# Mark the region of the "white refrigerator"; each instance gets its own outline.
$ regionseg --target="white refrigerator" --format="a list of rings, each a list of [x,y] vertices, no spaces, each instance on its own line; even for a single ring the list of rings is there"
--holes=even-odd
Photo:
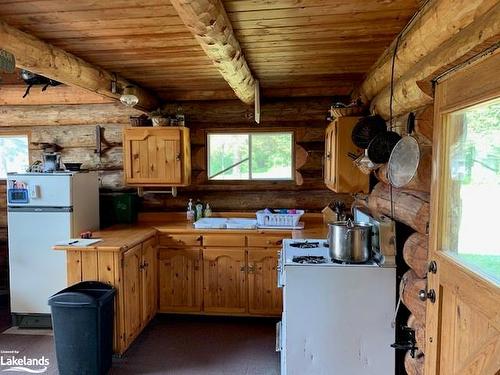
[[[34,173],[8,174],[7,181],[8,229],[9,249],[10,292],[11,310],[15,323],[31,315],[49,314],[50,310],[47,301],[50,296],[67,286],[66,257],[65,252],[51,250],[56,242],[78,237],[81,232],[89,230],[97,230],[99,226],[99,196],[97,172],[57,172],[55,173]]]

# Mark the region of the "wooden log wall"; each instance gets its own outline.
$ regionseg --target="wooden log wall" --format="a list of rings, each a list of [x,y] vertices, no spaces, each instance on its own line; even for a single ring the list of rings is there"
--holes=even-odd
[[[408,374],[423,375],[424,371],[425,327],[425,320],[426,302],[421,301],[418,297],[419,290],[426,288],[429,243],[428,232],[430,216],[430,195],[431,163],[430,152],[421,163],[419,169],[419,183],[413,183],[401,189],[391,188],[387,176],[387,165],[383,165],[374,174],[379,181],[368,196],[359,196],[357,203],[365,206],[375,213],[387,215],[411,228],[415,232],[408,237],[402,249],[403,258],[410,269],[402,276],[400,284],[400,295],[402,302],[411,313],[406,325],[415,331],[417,352],[414,358],[407,352],[404,361],[405,368]],[[433,106],[431,105],[413,110],[416,115],[415,132],[419,141],[424,147],[431,148],[433,133]],[[393,120],[393,129],[401,134],[406,134],[407,112]]]
[[[143,201],[143,210],[150,211],[164,210],[173,211],[185,210],[188,198],[198,199],[209,202],[214,211],[228,211],[255,210],[270,206],[291,208],[296,207],[317,212],[334,199],[343,200],[347,205],[353,201],[348,194],[336,194],[326,188],[323,181],[324,132],[327,124],[325,120],[326,110],[332,99],[324,98],[310,98],[306,99],[271,100],[261,103],[261,124],[256,124],[253,119],[253,108],[237,101],[197,102],[183,102],[180,109],[187,117],[187,125],[191,128],[192,158],[192,185],[186,188],[180,189],[176,199],[167,194],[146,195]],[[297,171],[295,182],[254,182],[232,183],[208,182],[206,170],[206,135],[210,130],[239,131],[282,130],[293,131],[295,136],[295,167]]]
[[[253,121],[253,108],[236,100],[177,103],[167,106],[170,111],[180,110],[186,115],[187,125],[191,130],[193,165],[193,183],[190,187],[180,189],[177,198],[167,194],[146,195],[141,208],[146,211],[166,210],[171,211],[184,210],[188,199],[192,198],[210,202],[214,210],[254,210],[268,206],[299,207],[312,211],[317,211],[336,198],[349,204],[353,200],[347,195],[339,195],[327,190],[322,181],[322,169],[326,110],[333,99],[319,98],[303,98],[299,99],[275,99],[262,104],[260,126]],[[68,162],[83,162],[83,167],[100,172],[101,188],[108,190],[123,190],[122,155],[122,129],[129,124],[129,116],[141,114],[118,103],[94,102],[87,94],[78,96],[67,92],[67,87],[49,88],[46,93],[49,104],[44,104],[44,98],[38,94],[24,105],[22,101],[11,98],[8,102],[16,105],[0,105],[0,132],[4,129],[11,131],[29,131],[31,135],[30,155],[32,161],[41,158],[41,147],[36,143],[53,142],[63,147],[62,160]],[[212,129],[229,131],[290,130],[295,133],[295,159],[297,171],[297,182],[226,184],[208,183],[206,173],[206,132]],[[107,140],[119,145],[100,157],[95,152],[95,125],[100,125],[104,130],[104,135]],[[64,98],[64,104],[55,104],[52,95]],[[67,104],[72,99],[79,104]]]

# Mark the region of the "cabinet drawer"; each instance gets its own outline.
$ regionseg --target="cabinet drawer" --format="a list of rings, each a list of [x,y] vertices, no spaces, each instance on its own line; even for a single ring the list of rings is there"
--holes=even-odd
[[[172,247],[187,246],[201,246],[202,242],[202,236],[198,234],[160,234],[159,238],[159,242],[160,246]]]
[[[238,247],[245,247],[246,243],[246,237],[243,235],[203,235],[203,246],[207,246]]]
[[[288,237],[283,235],[279,236],[256,235],[251,235],[247,237],[248,241],[248,247],[280,247],[282,244],[283,239]]]

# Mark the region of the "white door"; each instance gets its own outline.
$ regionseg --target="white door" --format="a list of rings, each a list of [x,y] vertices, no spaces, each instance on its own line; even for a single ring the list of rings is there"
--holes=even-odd
[[[8,212],[9,250],[11,302],[11,312],[16,313],[50,313],[47,303],[49,297],[56,292],[66,287],[67,283],[66,274],[66,257],[65,252],[52,250],[52,246],[57,242],[71,238],[71,231],[72,213],[48,209],[47,211],[37,212]]]

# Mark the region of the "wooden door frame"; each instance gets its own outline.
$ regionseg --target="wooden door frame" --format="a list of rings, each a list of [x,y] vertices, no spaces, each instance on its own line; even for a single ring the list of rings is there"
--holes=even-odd
[[[448,154],[448,145],[446,137],[446,123],[449,113],[483,103],[500,97],[500,81],[498,74],[498,66],[500,66],[500,49],[491,54],[480,59],[463,69],[452,73],[439,80],[436,88],[434,110],[433,162],[432,168],[431,211],[429,253],[429,261],[436,261],[438,273],[428,273],[428,290],[432,289],[436,290],[436,303],[427,302],[426,321],[425,373],[429,375],[440,374],[439,366],[440,354],[439,350],[442,301],[440,299],[440,272],[458,272],[462,281],[459,290],[468,296],[473,295],[473,303],[489,306],[500,297],[500,288],[492,281],[484,277],[480,273],[465,266],[451,255],[440,251],[443,235],[440,231],[444,215],[445,183],[442,170],[446,165],[446,158]],[[498,317],[493,317],[495,324],[499,321]],[[480,289],[481,293],[473,293]],[[497,72],[497,75],[491,73]]]

